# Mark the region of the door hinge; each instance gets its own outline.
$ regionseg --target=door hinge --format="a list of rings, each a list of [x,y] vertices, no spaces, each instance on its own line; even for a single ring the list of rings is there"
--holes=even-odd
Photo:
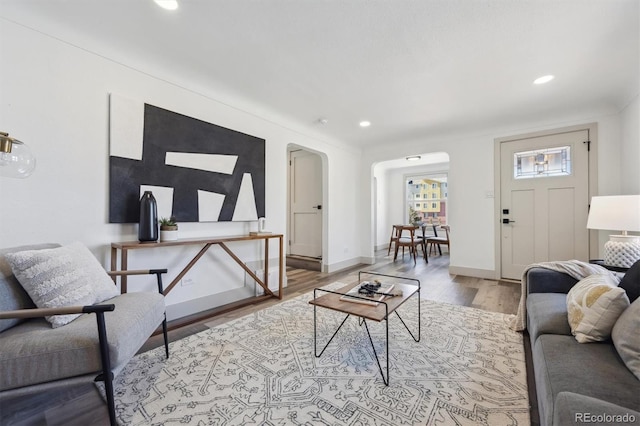
[[[587,150],[590,151],[590,149],[591,141],[589,140],[585,141],[582,143],[587,144]]]

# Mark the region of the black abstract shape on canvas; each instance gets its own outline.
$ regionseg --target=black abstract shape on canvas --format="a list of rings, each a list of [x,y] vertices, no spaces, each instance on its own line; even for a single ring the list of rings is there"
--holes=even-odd
[[[109,222],[114,223],[138,223],[140,185],[150,185],[174,188],[173,195],[173,214],[179,222],[198,222],[198,190],[208,191],[225,195],[218,221],[232,221],[243,177],[246,172],[252,176],[256,209],[258,217],[265,216],[265,140],[150,105],[145,104],[144,114],[143,152],[142,160],[135,160],[114,156],[110,156],[110,199]],[[166,152],[232,155],[237,156],[237,162],[232,174],[227,174],[193,169],[165,164]]]

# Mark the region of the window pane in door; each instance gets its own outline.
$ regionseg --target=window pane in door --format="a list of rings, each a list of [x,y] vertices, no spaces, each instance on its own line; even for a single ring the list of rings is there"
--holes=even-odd
[[[514,166],[513,178],[517,179],[524,179],[546,177],[568,176],[572,174],[571,165],[571,151],[570,146],[564,146],[531,151],[517,152],[513,154]]]

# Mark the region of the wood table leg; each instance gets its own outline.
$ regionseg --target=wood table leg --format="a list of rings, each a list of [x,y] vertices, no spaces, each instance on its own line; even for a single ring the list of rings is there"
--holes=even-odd
[[[111,271],[116,271],[117,269],[117,250],[115,247],[111,247],[111,260],[110,258],[111,266]],[[117,284],[117,278],[116,276],[112,276],[112,281],[113,279],[114,284]]]
[[[284,268],[283,245],[283,236],[279,236],[279,295],[279,299],[283,299],[283,282]]]
[[[125,271],[127,270],[128,266],[128,250],[124,248],[122,249],[121,250],[121,266],[120,270]],[[123,294],[127,293],[127,277],[128,276],[124,275],[120,277],[121,287],[121,294]]]
[[[264,269],[265,267],[264,276],[264,282],[266,287],[268,288],[269,286],[269,238],[265,238],[265,264]]]

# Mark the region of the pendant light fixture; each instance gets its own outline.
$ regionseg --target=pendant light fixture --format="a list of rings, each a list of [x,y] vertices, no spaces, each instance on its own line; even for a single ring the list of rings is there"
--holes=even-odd
[[[35,169],[36,161],[30,150],[26,144],[14,138],[10,137],[8,133],[4,132],[0,132],[0,176],[16,178],[25,178],[31,175]]]

